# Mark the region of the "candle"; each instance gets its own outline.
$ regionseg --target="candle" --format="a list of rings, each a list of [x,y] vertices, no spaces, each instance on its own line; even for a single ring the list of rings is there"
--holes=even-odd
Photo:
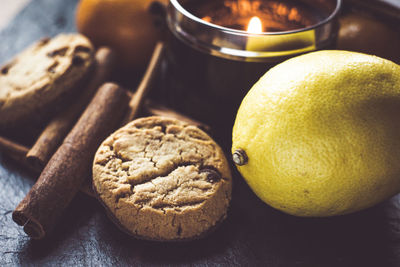
[[[189,12],[202,19],[207,22],[222,26],[227,28],[239,30],[245,30],[248,23],[251,18],[256,16],[263,23],[262,32],[275,32],[295,30],[308,27],[316,24],[326,16],[325,12],[317,9],[312,6],[309,1],[261,0],[226,0],[220,1],[212,0],[206,1],[191,1],[186,5]]]
[[[173,8],[168,19],[169,25],[180,39],[189,43],[195,48],[210,54],[231,59],[249,62],[268,62],[273,61],[278,62],[288,57],[327,47],[335,38],[337,26],[335,18],[342,0],[204,0],[200,1],[194,0],[171,0],[169,7]],[[250,20],[255,17],[259,18],[259,26],[261,22],[261,29],[257,33],[247,31]]]
[[[256,54],[267,54],[272,57],[273,56],[283,56],[293,54],[298,54],[316,50],[315,41],[315,35],[314,30],[302,31],[288,35],[277,35],[267,36],[261,35],[264,29],[262,20],[257,16],[253,16],[249,21],[246,30],[249,34],[246,45],[246,50],[254,52]]]
[[[238,106],[249,89],[268,69],[288,58],[309,51],[332,47],[337,33],[337,22],[336,17],[340,8],[341,0],[214,0],[170,0],[167,10],[167,23],[170,34],[167,44],[165,73],[154,98],[176,109],[210,125],[217,131],[224,129],[225,134],[230,132]],[[224,136],[221,140],[229,141],[229,136]]]
[[[262,33],[263,30],[262,23],[259,17],[255,16],[253,16],[250,20],[247,27],[247,32],[257,34]]]

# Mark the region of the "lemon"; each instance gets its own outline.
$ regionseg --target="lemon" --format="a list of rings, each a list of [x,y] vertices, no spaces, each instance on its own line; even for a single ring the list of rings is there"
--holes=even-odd
[[[292,215],[317,217],[346,214],[372,206],[400,191],[400,66],[390,61],[374,56],[354,52],[340,51],[319,51],[292,58],[272,68],[256,83],[243,100],[237,114],[233,130],[232,150],[238,169],[256,195],[269,205]]]

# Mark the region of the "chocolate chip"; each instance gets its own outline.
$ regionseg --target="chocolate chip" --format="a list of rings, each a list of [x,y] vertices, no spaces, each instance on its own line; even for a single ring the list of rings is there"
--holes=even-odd
[[[1,74],[5,75],[8,74],[8,73],[11,68],[15,63],[15,61],[13,61],[8,63],[2,67],[1,68],[0,70]]]
[[[44,38],[43,38],[38,42],[38,46],[44,46],[46,44],[50,41],[50,38],[46,37]]]
[[[79,45],[75,47],[74,52],[75,53],[81,52],[86,53],[88,53],[92,50],[89,47],[81,45]]]
[[[55,62],[49,67],[48,67],[47,71],[51,73],[55,73],[55,69],[59,64],[59,62],[57,61]]]
[[[47,56],[50,57],[61,56],[65,56],[66,53],[68,49],[68,47],[65,47],[58,49],[48,53]]]
[[[217,182],[221,179],[221,176],[219,172],[214,169],[210,168],[205,168],[201,170],[200,173],[206,173],[207,175],[207,180],[212,183]]]
[[[78,66],[83,65],[85,61],[84,60],[82,57],[75,55],[72,60],[72,64]]]
[[[166,132],[166,126],[164,125],[160,125],[161,127],[161,131],[165,136]]]
[[[1,71],[2,74],[5,75],[7,74],[9,70],[9,66],[6,66],[2,68]]]

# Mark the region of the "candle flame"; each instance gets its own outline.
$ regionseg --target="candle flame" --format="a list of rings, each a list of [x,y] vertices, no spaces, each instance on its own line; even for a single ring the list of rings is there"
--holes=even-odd
[[[254,34],[262,33],[262,23],[259,17],[255,16],[251,18],[248,25],[247,30],[250,33],[256,33]]]

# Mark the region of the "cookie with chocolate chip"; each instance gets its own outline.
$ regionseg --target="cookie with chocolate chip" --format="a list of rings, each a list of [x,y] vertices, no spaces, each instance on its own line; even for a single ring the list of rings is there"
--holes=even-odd
[[[40,113],[47,111],[47,107],[73,90],[89,71],[91,66],[94,61],[94,50],[92,45],[88,39],[82,35],[78,34],[61,34],[51,39],[45,38],[23,51],[0,69],[0,127],[6,127],[28,119]]]
[[[139,238],[163,241],[182,240],[199,238],[219,224],[226,216],[231,197],[232,179],[228,163],[221,148],[204,132],[196,127],[175,119],[159,117],[148,117],[135,120],[115,132],[102,143],[95,156],[93,166],[93,187],[99,200],[105,207],[113,221],[125,231]]]

